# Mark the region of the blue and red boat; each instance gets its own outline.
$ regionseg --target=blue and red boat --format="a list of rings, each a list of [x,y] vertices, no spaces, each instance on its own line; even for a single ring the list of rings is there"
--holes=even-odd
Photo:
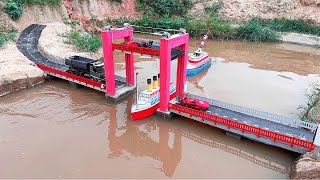
[[[189,53],[188,58],[187,70],[186,75],[189,76],[194,75],[202,71],[208,67],[210,67],[212,62],[212,58],[209,57],[207,52],[205,52],[202,50],[208,37],[209,36],[205,35],[202,40],[198,48],[195,52],[191,53]]]

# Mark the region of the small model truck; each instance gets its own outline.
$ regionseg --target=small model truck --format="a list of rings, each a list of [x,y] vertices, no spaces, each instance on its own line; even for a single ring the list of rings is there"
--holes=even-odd
[[[187,96],[181,100],[180,103],[181,105],[195,109],[202,111],[206,111],[209,108],[210,104],[208,102],[192,98],[188,98]]]

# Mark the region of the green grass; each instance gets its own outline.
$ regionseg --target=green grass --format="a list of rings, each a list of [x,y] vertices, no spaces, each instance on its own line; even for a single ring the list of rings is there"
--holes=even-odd
[[[100,47],[101,49],[102,43],[101,36],[99,35],[91,34],[85,33],[87,34],[81,34],[80,32],[73,30],[64,35],[67,39],[66,43],[71,44],[76,46],[83,51],[88,52],[96,52]]]
[[[207,5],[204,5],[204,9],[206,14],[214,14],[218,13],[219,10],[223,7],[224,3],[220,1],[215,3],[214,2],[211,6]]]
[[[78,25],[80,25],[80,20],[76,20],[67,18],[64,18],[63,21],[65,24],[73,26]]]
[[[6,42],[10,40],[12,40],[16,37],[17,31],[18,30],[16,30],[12,28],[13,29],[9,29],[7,32],[4,30],[0,29],[0,46],[1,48],[4,44]]]
[[[183,16],[187,14],[187,10],[191,9],[192,5],[192,0],[136,0],[137,4],[135,8],[137,11],[144,12],[144,14],[148,16],[152,16],[160,18],[165,17],[179,16]]]
[[[256,42],[273,42],[277,41],[278,36],[277,33],[267,26],[263,26],[263,25],[260,21],[256,19],[253,19],[248,22],[244,24],[237,28],[237,38],[240,40]]]
[[[320,36],[320,26],[311,21],[294,20],[284,19],[275,19],[271,20],[259,20],[264,26],[268,27],[273,30],[281,32],[294,32],[308,34],[319,36]]]
[[[44,5],[56,5],[60,3],[60,0],[11,0],[7,1],[4,8],[3,9],[4,12],[8,14],[11,18],[11,19],[15,21],[19,19],[22,15],[23,11],[23,4],[27,4]]]
[[[27,4],[31,4],[46,5],[56,5],[60,3],[60,0],[25,0],[23,1]]]
[[[234,37],[236,33],[236,29],[234,28],[229,24],[222,21],[219,16],[215,15],[216,16],[210,16],[206,18],[200,19],[193,19],[188,21],[185,27],[187,31],[191,36],[192,37],[199,37],[205,34],[208,34],[209,38],[216,39],[234,39]]]

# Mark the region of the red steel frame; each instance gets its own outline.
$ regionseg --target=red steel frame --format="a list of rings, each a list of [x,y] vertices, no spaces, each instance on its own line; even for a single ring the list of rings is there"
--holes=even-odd
[[[166,112],[168,109],[170,93],[170,77],[171,55],[171,49],[178,46],[178,49],[184,51],[184,54],[178,58],[177,77],[176,84],[177,100],[184,96],[184,84],[186,80],[186,71],[188,55],[188,48],[189,36],[186,32],[186,34],[182,34],[174,35],[168,38],[160,38],[160,72],[161,76],[160,81],[160,101],[159,110],[162,112]]]
[[[294,137],[281,134],[267,130],[256,127],[241,123],[217,116],[204,112],[189,108],[179,105],[170,103],[169,105],[169,109],[172,109],[178,111],[179,113],[181,112],[189,114],[191,116],[200,117],[203,121],[206,120],[214,122],[215,126],[218,123],[224,125],[228,127],[228,129],[232,128],[240,130],[244,133],[246,132],[248,133],[252,133],[258,136],[257,137],[257,138],[264,137],[268,138],[273,139],[274,142],[279,141],[281,141],[290,144],[292,148],[294,145],[302,147],[310,150],[311,152],[315,147],[315,146],[313,142],[311,142],[299,139]]]
[[[133,29],[130,27],[126,27],[128,28],[113,29],[109,31],[105,30],[101,32],[102,39],[102,43],[104,58],[105,73],[106,83],[106,94],[109,96],[115,96],[116,92],[115,71],[113,53],[114,48],[113,47],[113,40],[123,38],[125,43],[126,42],[132,41],[133,33]],[[125,54],[126,79],[127,84],[134,86],[135,85],[134,74],[134,58],[133,54]]]
[[[38,67],[44,71],[50,72],[61,76],[64,76],[73,80],[77,80],[77,81],[85,83],[86,85],[90,85],[99,88],[104,89],[103,84],[104,83],[99,82],[89,79],[73,74],[63,71],[53,68],[40,64],[37,64]]]
[[[159,56],[160,56],[160,50],[158,50],[150,48],[135,47],[126,45],[124,44],[117,44],[113,43],[112,49],[115,50],[115,49],[123,51],[127,51],[131,52],[140,53],[142,55]]]

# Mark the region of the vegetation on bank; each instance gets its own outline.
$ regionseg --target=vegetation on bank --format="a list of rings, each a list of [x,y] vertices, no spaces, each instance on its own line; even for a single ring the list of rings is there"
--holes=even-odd
[[[16,37],[17,31],[17,30],[12,28],[8,30],[7,31],[1,28],[0,29],[0,47],[2,47],[6,41],[12,40]]]
[[[320,26],[316,25],[314,22],[310,21],[297,20],[281,19],[274,19],[272,20],[259,20],[263,26],[268,27],[273,30],[280,32],[295,32],[299,33],[315,35],[316,36],[320,36]]]
[[[284,19],[264,20],[255,18],[239,26],[234,26],[222,20],[219,15],[219,11],[223,6],[222,2],[215,3],[210,6],[205,6],[205,15],[198,19],[187,15],[188,10],[192,7],[192,0],[160,0],[156,1],[152,0],[137,0],[136,10],[144,13],[143,17],[139,19],[127,19],[123,18],[115,19],[108,19],[105,21],[99,20],[93,17],[92,20],[95,26],[102,28],[105,24],[122,25],[125,23],[129,23],[140,27],[135,27],[136,31],[148,32],[151,29],[140,28],[143,27],[149,27],[163,29],[178,29],[182,27],[185,28],[191,37],[199,37],[205,34],[208,34],[209,38],[225,40],[236,40],[256,42],[273,42],[277,41],[278,37],[277,31],[288,32],[295,32],[312,34],[316,35],[320,35],[320,28],[311,22],[306,22],[299,20],[288,20]],[[91,33],[84,35],[76,31],[72,31],[65,36],[68,38],[68,43],[73,44],[85,51],[90,52],[94,52],[101,47],[101,41],[100,34]],[[65,23],[73,26],[79,24],[79,22],[74,20],[66,20]]]
[[[136,20],[118,19],[110,20],[111,23],[120,24],[127,22],[134,25],[165,29],[177,29],[183,26],[192,37],[198,37],[206,33],[210,38],[221,39],[230,39],[257,42],[272,42],[277,41],[279,34],[276,32],[293,32],[302,33],[320,36],[320,26],[317,26],[314,22],[308,21],[297,20],[279,19],[267,20],[255,18],[237,27],[235,27],[221,19],[218,13],[223,6],[223,2],[222,1],[214,3],[210,6],[204,6],[205,15],[200,18],[194,18],[187,15],[187,11],[192,7],[192,0],[162,0],[158,1],[148,0],[137,0],[138,4],[135,10],[144,12],[144,17]],[[143,31],[143,28],[135,28],[136,30]]]
[[[311,92],[307,94],[306,93],[307,103],[306,105],[302,105],[297,109],[302,109],[302,113],[299,116],[301,120],[309,122],[314,122],[317,120],[316,113],[317,110],[316,107],[319,102],[320,94],[320,86],[318,85],[314,85],[312,88]]]
[[[66,40],[65,43],[71,44],[76,46],[83,51],[88,52],[96,52],[102,45],[102,43],[101,36],[96,34],[90,33],[85,33],[81,34],[79,31],[73,30],[63,35],[67,38],[67,42]]]
[[[23,11],[23,4],[31,4],[48,5],[56,5],[60,3],[60,0],[9,0],[5,5],[3,11],[8,14],[11,18],[11,19],[15,21],[19,19],[22,15]]]
[[[144,12],[144,17],[135,20],[121,19],[123,18],[110,20],[110,22],[121,25],[125,22],[129,22],[131,24],[139,26],[145,26],[164,29],[178,29],[183,26],[192,37],[198,37],[208,33],[209,38],[218,39],[231,39],[258,42],[264,42],[266,41],[271,42],[276,41],[278,36],[276,32],[272,30],[269,26],[265,26],[263,22],[259,21],[258,19],[254,19],[244,24],[240,25],[240,27],[235,27],[221,19],[218,13],[223,6],[223,2],[217,2],[210,6],[205,6],[205,15],[199,19],[188,16],[187,12],[192,6],[192,0],[162,0],[158,1],[148,0],[137,0],[138,4],[136,10]],[[139,31],[143,31],[143,28],[134,28]]]
[[[60,3],[60,0],[24,0],[25,2],[25,4],[31,4],[46,5],[56,5]]]

